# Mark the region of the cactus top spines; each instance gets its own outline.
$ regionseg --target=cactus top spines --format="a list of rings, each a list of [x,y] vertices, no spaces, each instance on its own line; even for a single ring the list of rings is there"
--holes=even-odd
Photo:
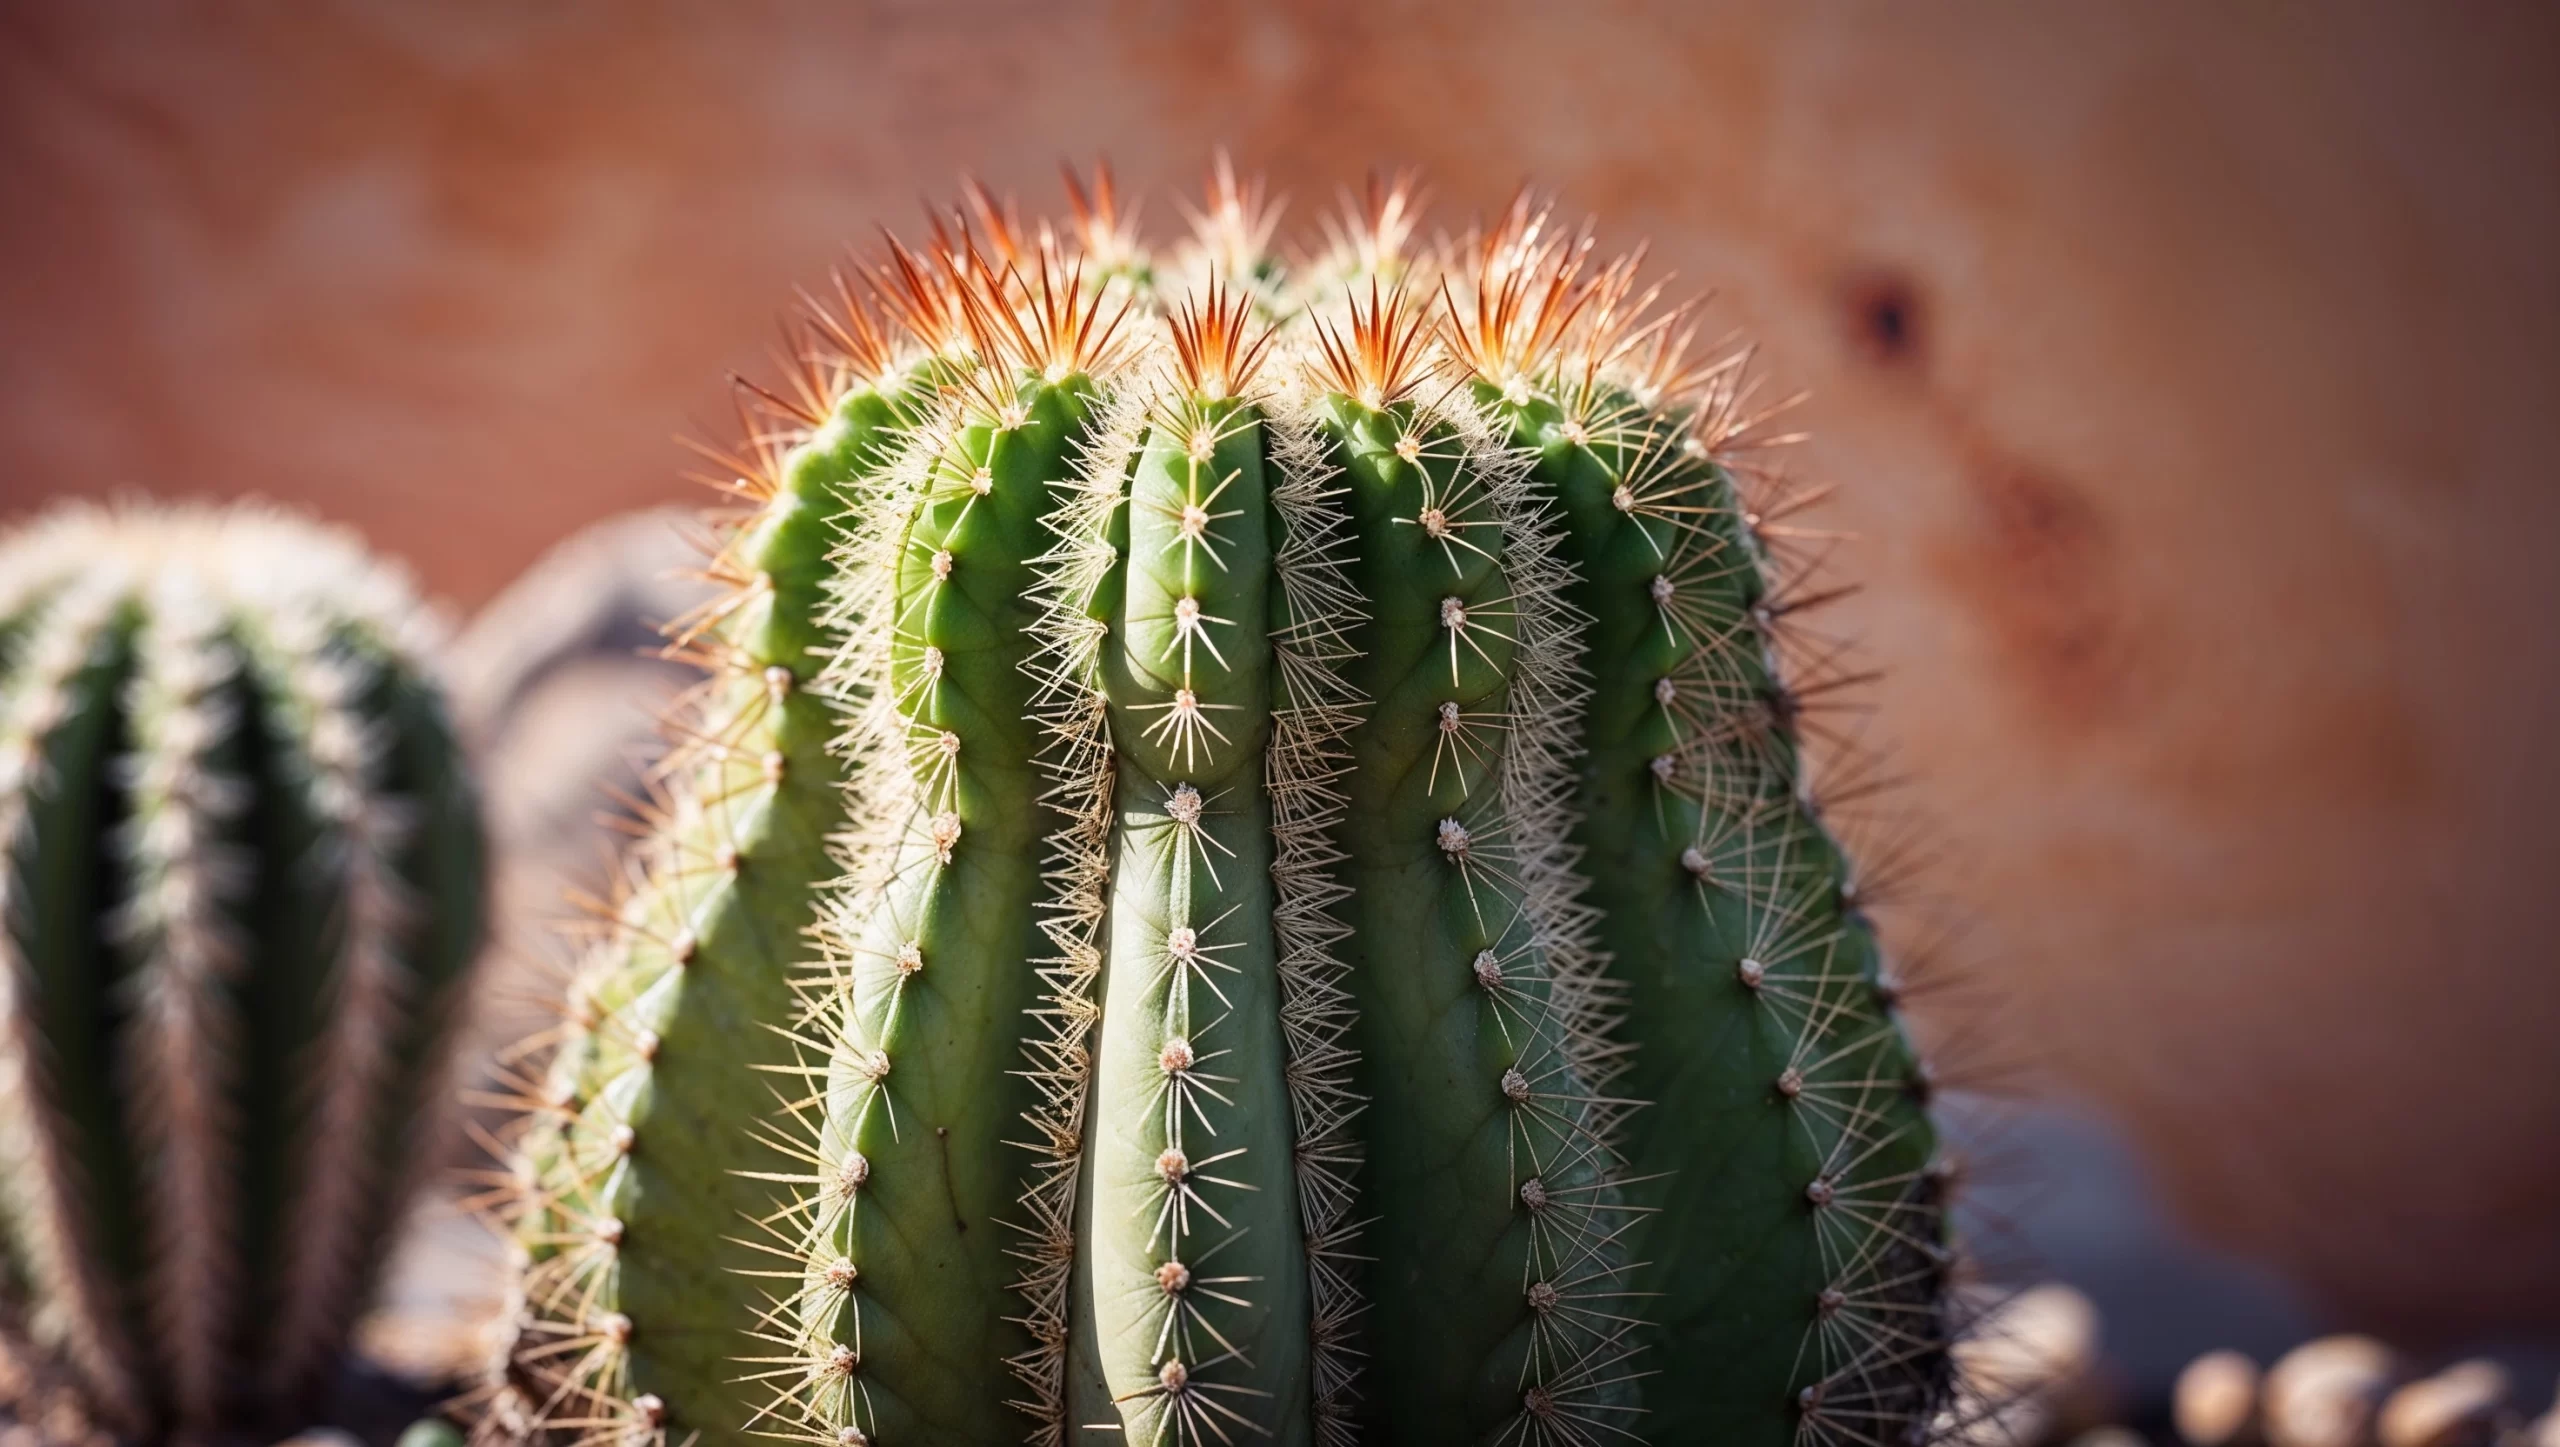
[[[836,710],[843,822],[829,860],[792,859],[818,898],[768,933],[814,926],[791,1005],[616,964],[551,1079],[571,1158],[584,1120],[615,1099],[594,1178],[630,1179],[660,1117],[729,1122],[780,1158],[763,1166],[679,1134],[694,1169],[767,1184],[727,1260],[663,1226],[573,1203],[585,1175],[537,1193],[529,1289],[551,1313],[527,1358],[586,1362],[553,1421],[583,1436],[768,1433],[818,1443],[1288,1440],[1884,1442],[1927,1430],[1943,1377],[1943,1219],[1873,936],[1796,750],[1804,697],[1780,677],[1792,593],[1772,579],[1739,365],[1689,363],[1687,315],[1527,200],[1462,242],[1422,243],[1410,185],[1377,185],[1300,265],[1272,256],[1277,208],[1221,162],[1184,246],[1149,254],[1105,174],[1074,188],[1073,225],[1033,229],[981,187],[916,249],[892,240],[820,332],[875,356],[821,377],[779,427],[780,473],[815,455],[857,394],[900,394],[873,457],[808,495],[835,504],[818,608],[794,623],[780,575],[701,634],[731,640],[749,612],[821,650],[813,691]],[[676,1083],[597,1044],[637,1026],[655,1042],[742,1008],[794,1043],[765,1079]],[[653,1329],[726,1342],[728,1378],[645,1353]],[[557,1235],[593,1242],[599,1218],[617,1229],[572,1267],[541,1260]],[[693,850],[680,812],[653,849]]]
[[[440,1043],[479,930],[480,837],[451,729],[426,671],[435,631],[402,580],[342,535],[261,508],[67,507],[0,543],[0,808],[9,855],[0,873],[0,1135],[10,1162],[0,1250],[25,1331],[80,1376],[98,1414],[127,1432],[205,1429],[291,1408],[335,1358],[400,1200],[435,1153],[445,1087]]]

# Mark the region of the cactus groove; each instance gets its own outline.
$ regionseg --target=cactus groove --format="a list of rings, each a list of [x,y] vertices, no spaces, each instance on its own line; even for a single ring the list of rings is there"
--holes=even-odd
[[[405,1193],[439,1149],[447,1026],[480,931],[480,832],[450,726],[423,668],[432,639],[406,586],[339,534],[268,512],[70,508],[0,543],[0,896],[8,917],[0,952],[1,1323],[75,1379],[99,1423],[134,1437],[292,1424],[333,1366]]]
[[[741,487],[765,511],[722,553],[737,599],[685,635],[715,667],[709,713],[608,944],[574,1001],[516,1167],[528,1313],[481,1432],[594,1442],[1047,1443],[1920,1443],[1937,1427],[1945,1394],[1947,1250],[1934,1138],[1865,902],[1798,748],[1836,680],[1824,658],[1791,690],[1779,666],[1812,593],[1773,559],[1739,365],[1687,363],[1685,319],[1527,202],[1468,238],[1420,249],[1409,191],[1376,186],[1312,260],[1283,265],[1260,193],[1220,166],[1188,243],[1151,254],[1118,212],[1108,175],[1072,187],[1073,223],[1028,229],[986,191],[841,284],[794,399],[758,394],[768,454]],[[753,541],[822,522],[832,545],[760,562]],[[799,706],[830,752],[775,742]]]

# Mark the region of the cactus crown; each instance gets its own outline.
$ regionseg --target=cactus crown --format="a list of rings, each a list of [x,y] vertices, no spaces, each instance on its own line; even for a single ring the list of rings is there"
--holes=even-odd
[[[267,511],[69,507],[0,543],[0,901],[0,1304],[0,1328],[75,1378],[101,1422],[124,1433],[199,1432],[289,1412],[333,1363],[404,1191],[436,1149],[443,1028],[479,932],[479,833],[441,700],[423,672],[432,634],[407,586],[342,535]]]
[[[1376,186],[1295,266],[1271,255],[1274,209],[1221,164],[1185,246],[1149,253],[1098,176],[1064,230],[1026,228],[988,193],[839,285],[841,308],[814,321],[799,394],[772,407],[730,544],[738,595],[685,634],[718,664],[668,811],[532,1103],[518,1183],[527,1308],[489,1420],[594,1437],[768,1434],[823,1443],[1074,1441],[1901,1442],[1924,1434],[1942,1396],[1945,1248],[1932,1138],[1858,884],[1824,824],[1796,744],[1836,664],[1784,685],[1785,623],[1809,596],[1772,574],[1783,501],[1748,495],[1764,423],[1738,361],[1692,362],[1690,317],[1527,199],[1478,233],[1421,247],[1409,185]],[[784,702],[809,708],[832,751],[776,748]],[[789,907],[761,915],[739,898],[753,880]]]

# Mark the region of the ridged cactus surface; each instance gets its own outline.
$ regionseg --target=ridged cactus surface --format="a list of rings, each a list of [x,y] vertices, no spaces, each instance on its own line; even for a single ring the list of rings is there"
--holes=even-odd
[[[1279,261],[1259,197],[1221,170],[1189,245],[1143,253],[1102,183],[1062,232],[1027,230],[987,196],[845,281],[842,306],[812,323],[798,396],[763,398],[744,517],[719,557],[736,597],[683,632],[716,672],[616,925],[576,992],[518,1161],[526,1310],[483,1429],[600,1441],[876,1443],[1921,1442],[1943,1397],[1947,1253],[1931,1132],[1878,948],[1797,746],[1814,687],[1781,681],[1786,630],[1812,596],[1780,575],[1739,365],[1687,360],[1685,319],[1527,203],[1470,237],[1420,248],[1407,192],[1381,187],[1302,265]]]
[[[427,676],[425,623],[405,584],[340,534],[267,511],[133,508],[65,510],[0,543],[0,1142],[0,1327],[77,1379],[97,1421],[132,1439],[282,1423],[334,1365],[401,1202],[432,1156],[446,1097],[443,1038],[481,929],[479,820],[440,695]]]

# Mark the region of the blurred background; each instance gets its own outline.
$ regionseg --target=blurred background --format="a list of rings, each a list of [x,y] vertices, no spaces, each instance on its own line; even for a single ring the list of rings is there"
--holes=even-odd
[[[2349,1321],[2423,1354],[2560,1337],[2560,754],[2560,10],[2547,5],[1013,4],[750,4],[345,0],[223,6],[0,0],[0,512],[71,494],[267,495],[358,526],[466,619],[582,526],[640,507],[694,501],[673,434],[727,437],[726,373],[769,374],[778,314],[883,222],[910,231],[964,170],[1051,211],[1057,163],[1106,154],[1163,233],[1217,145],[1294,199],[1283,230],[1307,229],[1372,167],[1422,167],[1440,220],[1459,225],[1533,181],[1718,301],[1714,315],[1756,339],[1774,389],[1808,391],[1797,471],[1839,485],[1826,521],[1856,537],[1841,565],[1865,585],[1842,618],[1886,670],[1866,734],[1899,760],[1961,966],[1924,1009],[1951,1076],[2014,1101],[1984,1144],[1986,1199],[2030,1255],[2096,1297],[2122,1370],[2151,1381],[2218,1340],[2263,1351]],[[656,521],[580,541],[468,631],[458,662],[510,840],[510,954],[538,958],[560,881],[594,876],[591,780],[620,771],[677,675],[636,659],[642,621],[684,606]]]

